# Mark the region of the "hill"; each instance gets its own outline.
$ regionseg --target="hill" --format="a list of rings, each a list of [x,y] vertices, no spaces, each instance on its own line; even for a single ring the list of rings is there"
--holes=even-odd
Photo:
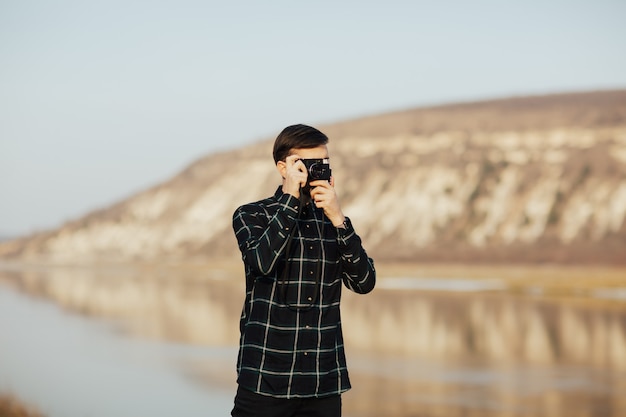
[[[377,261],[488,262],[626,263],[626,90],[618,90],[512,98],[411,109],[319,126],[330,138],[331,161],[342,206],[363,239],[366,249]],[[205,156],[168,181],[100,211],[90,213],[55,230],[0,244],[0,258],[72,263],[127,261],[235,259],[239,257],[231,227],[231,215],[237,206],[272,194],[280,180],[271,161],[272,138],[234,150]]]

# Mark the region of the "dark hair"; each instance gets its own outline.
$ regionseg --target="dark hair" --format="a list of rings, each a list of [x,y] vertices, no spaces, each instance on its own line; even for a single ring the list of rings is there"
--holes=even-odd
[[[277,137],[274,143],[273,151],[273,155],[275,163],[279,161],[284,161],[292,149],[305,149],[314,148],[328,143],[328,138],[325,134],[314,128],[303,124],[297,124],[286,127]]]

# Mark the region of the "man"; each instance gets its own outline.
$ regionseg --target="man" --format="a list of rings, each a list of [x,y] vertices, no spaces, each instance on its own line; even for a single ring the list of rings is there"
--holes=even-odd
[[[276,167],[282,178],[282,184],[272,197],[239,207],[233,215],[233,226],[244,264],[246,279],[246,295],[240,322],[240,345],[237,367],[239,384],[231,416],[317,416],[332,417],[341,415],[341,394],[350,388],[345,357],[339,307],[342,283],[352,291],[363,294],[370,292],[375,287],[375,270],[348,218],[344,216],[334,189],[334,180],[329,174],[327,137],[317,129],[304,125],[293,125],[284,129],[275,140],[273,154]]]

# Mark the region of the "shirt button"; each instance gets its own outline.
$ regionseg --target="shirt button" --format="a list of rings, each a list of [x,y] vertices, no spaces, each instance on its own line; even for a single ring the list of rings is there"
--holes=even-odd
[[[306,329],[310,329],[310,326],[308,325],[305,326]]]
[[[308,352],[304,352],[304,356],[308,356]]]
[[[307,297],[308,301],[312,301],[312,297],[308,297],[308,299]]]
[[[312,250],[313,248],[313,246],[309,246],[309,249]]]
[[[311,269],[310,274],[311,275],[315,274],[314,273]]]
[[[308,223],[306,226],[307,229],[311,227],[310,226]]]

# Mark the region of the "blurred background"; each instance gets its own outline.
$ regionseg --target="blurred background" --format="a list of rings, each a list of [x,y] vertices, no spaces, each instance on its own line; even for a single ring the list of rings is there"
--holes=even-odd
[[[288,124],[305,123],[320,127],[330,138],[331,160],[341,203],[377,264],[379,283],[373,294],[361,297],[345,292],[342,311],[353,389],[344,396],[344,416],[377,416],[616,416],[626,414],[626,307],[626,28],[622,22],[626,6],[618,1],[492,2],[318,2],[310,4],[194,1],[24,2],[0,1],[0,407],[50,416],[228,415],[234,394],[238,320],[243,298],[243,271],[229,221],[236,206],[270,195],[279,183],[271,159],[272,139]]]

